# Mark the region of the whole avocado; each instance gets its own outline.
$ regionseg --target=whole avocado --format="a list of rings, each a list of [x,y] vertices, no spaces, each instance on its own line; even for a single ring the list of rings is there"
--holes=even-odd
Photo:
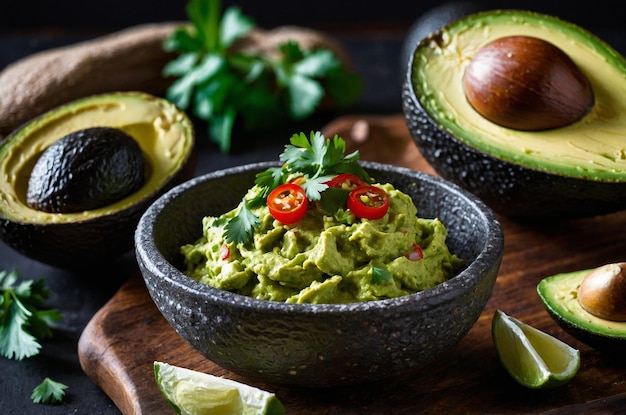
[[[474,193],[500,214],[519,219],[563,219],[607,214],[626,208],[626,147],[622,138],[626,127],[626,59],[607,44],[588,31],[556,17],[523,10],[491,10],[468,15],[447,25],[437,32],[420,41],[410,59],[402,91],[403,109],[409,130],[421,153],[440,175]],[[580,117],[561,127],[530,131],[500,125],[483,116],[469,103],[463,81],[472,59],[487,45],[495,40],[514,37],[535,38],[551,44],[565,53],[588,81],[593,91],[593,106]],[[568,84],[552,89],[555,94],[570,92]],[[519,51],[501,51],[504,58],[513,56]],[[489,70],[496,72],[499,68],[494,64]],[[506,98],[499,97],[499,102],[507,102]]]

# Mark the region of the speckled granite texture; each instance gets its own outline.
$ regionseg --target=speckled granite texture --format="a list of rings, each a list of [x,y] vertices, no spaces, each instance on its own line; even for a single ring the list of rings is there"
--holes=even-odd
[[[261,163],[220,171],[194,179],[176,188],[157,201],[140,220],[136,235],[137,259],[151,296],[165,317],[178,333],[210,360],[245,377],[280,384],[320,387],[369,381],[400,373],[430,361],[459,341],[471,328],[483,309],[492,291],[503,252],[503,235],[499,224],[490,209],[472,195],[436,177],[406,169],[371,163],[363,163],[378,182],[390,182],[413,197],[421,217],[440,218],[449,230],[448,243],[451,250],[466,261],[467,267],[452,279],[429,290],[396,299],[340,305],[300,305],[258,300],[212,288],[191,279],[178,270],[180,246],[200,237],[202,216],[218,215],[236,206],[247,189],[253,184],[255,174],[275,163]]]

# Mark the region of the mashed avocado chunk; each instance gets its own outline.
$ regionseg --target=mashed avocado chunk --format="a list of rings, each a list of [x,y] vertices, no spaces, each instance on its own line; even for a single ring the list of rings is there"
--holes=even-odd
[[[330,214],[321,209],[309,208],[304,218],[292,225],[284,225],[271,216],[266,205],[251,210],[260,220],[252,239],[244,243],[226,242],[224,235],[224,225],[240,211],[240,206],[218,217],[205,217],[203,221],[203,236],[194,243],[181,247],[187,267],[186,273],[192,278],[217,288],[260,299],[294,303],[339,303],[360,302],[398,297],[430,288],[452,277],[463,261],[451,253],[446,245],[447,230],[438,219],[425,219],[417,217],[417,210],[410,196],[396,189],[390,184],[375,184],[387,193],[389,200],[389,210],[382,218],[374,220],[360,219],[345,208]],[[261,190],[256,184],[243,199],[253,199]],[[417,256],[412,254],[416,249],[421,253]]]

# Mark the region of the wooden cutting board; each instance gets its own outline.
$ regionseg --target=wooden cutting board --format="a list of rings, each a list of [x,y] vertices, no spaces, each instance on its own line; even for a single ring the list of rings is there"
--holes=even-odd
[[[506,414],[531,413],[622,413],[626,407],[626,360],[604,355],[579,342],[561,330],[546,312],[536,293],[536,285],[543,278],[552,274],[597,266],[626,259],[626,211],[615,214],[560,223],[522,224],[500,217],[505,237],[504,258],[492,296],[476,324],[457,346],[430,365],[384,381],[333,389],[294,389],[250,381],[222,368],[201,356],[176,334],[155,307],[137,270],[87,325],[79,341],[78,353],[83,370],[115,403],[125,415],[174,413],[162,397],[154,381],[152,364],[156,360],[233,379],[275,392],[285,405],[288,414],[315,415],[482,413]],[[529,390],[517,384],[501,366],[491,340],[491,318],[497,308],[580,349],[582,366],[576,377],[565,386],[551,390]],[[324,132],[326,136],[335,131],[347,140],[350,148],[358,148],[365,160],[390,162],[433,173],[412,143],[401,117],[393,116],[367,118],[350,116],[329,124]]]

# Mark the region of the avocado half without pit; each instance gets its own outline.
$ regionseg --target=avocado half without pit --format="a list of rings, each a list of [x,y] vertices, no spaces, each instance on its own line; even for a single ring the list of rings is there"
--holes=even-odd
[[[620,262],[603,265],[594,269],[576,271],[558,274],[542,279],[537,286],[537,292],[544,306],[554,320],[566,331],[583,342],[601,351],[622,353],[626,344],[626,262]]]
[[[64,268],[77,268],[110,260],[132,250],[135,227],[142,213],[156,198],[175,185],[193,176],[196,162],[195,137],[192,123],[186,115],[167,100],[140,92],[118,92],[82,98],[52,110],[29,122],[6,137],[0,145],[0,237],[5,243],[23,254],[41,262]]]
[[[468,15],[448,24],[416,44],[408,64],[403,90],[403,108],[408,127],[420,151],[441,176],[473,192],[500,214],[521,219],[585,217],[615,212],[626,208],[626,144],[623,139],[626,128],[626,60],[610,46],[586,30],[555,17],[522,10],[493,10]]]

